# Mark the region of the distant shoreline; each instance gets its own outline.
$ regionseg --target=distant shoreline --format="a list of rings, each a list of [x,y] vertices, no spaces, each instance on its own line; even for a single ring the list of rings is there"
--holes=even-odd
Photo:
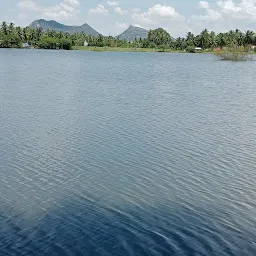
[[[197,51],[192,53],[187,51],[181,50],[165,49],[165,50],[157,48],[136,48],[108,47],[104,47],[84,46],[73,46],[70,50],[58,49],[52,49],[32,48],[27,49],[25,48],[0,48],[1,49],[16,49],[21,50],[19,49],[28,50],[37,50],[58,51],[78,51],[99,52],[120,52],[149,53],[168,53],[195,54],[209,54],[216,55],[216,51],[210,50],[203,50]],[[252,51],[248,54],[251,55],[255,55],[256,53],[256,52]]]
[[[176,53],[199,54],[211,54],[215,55],[216,53],[216,51],[212,50],[200,50],[193,53],[187,51],[181,50],[165,49],[165,50],[157,48],[131,48],[111,47],[102,47],[84,46],[75,46],[70,50],[79,51],[86,51],[105,52],[145,52],[168,53]],[[251,55],[255,55],[256,53],[256,52],[252,51],[248,54]]]
[[[167,49],[163,50],[158,48],[131,48],[113,47],[103,47],[85,46],[76,46],[72,47],[72,50],[81,51],[87,51],[106,52],[150,52],[169,53],[189,53],[186,51],[179,50]],[[213,51],[199,51],[201,52],[196,52],[199,53],[213,53]]]
[[[166,53],[188,53],[190,52],[179,50],[168,49],[164,50],[155,48],[137,48],[135,49],[131,48],[111,47],[102,47],[86,46],[88,47],[80,46],[73,46],[70,50],[60,49],[53,49],[33,48],[19,48],[15,47],[9,48],[0,48],[1,49],[8,49],[27,50],[37,50],[56,51],[81,51],[108,52],[147,52]],[[198,53],[213,53],[213,51],[202,51],[200,52],[195,52]]]

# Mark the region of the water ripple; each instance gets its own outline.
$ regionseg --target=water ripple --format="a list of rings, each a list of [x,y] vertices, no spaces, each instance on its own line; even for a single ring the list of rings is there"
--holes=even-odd
[[[1,50],[0,69],[0,171],[0,256],[61,255],[153,255],[222,255],[226,256],[256,255],[255,229],[256,225],[255,153],[256,149],[255,115],[256,103],[254,62],[233,63],[216,61],[212,55],[116,53],[45,51]]]

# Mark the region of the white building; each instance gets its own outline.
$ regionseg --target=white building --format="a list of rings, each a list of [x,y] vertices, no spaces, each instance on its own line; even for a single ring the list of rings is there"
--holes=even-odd
[[[30,48],[31,47],[29,43],[27,42],[23,43],[22,42],[22,47],[25,48]]]

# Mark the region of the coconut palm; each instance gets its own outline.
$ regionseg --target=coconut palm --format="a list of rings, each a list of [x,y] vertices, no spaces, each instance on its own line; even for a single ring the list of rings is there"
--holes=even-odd
[[[189,32],[188,31],[186,38],[187,46],[194,46],[195,45],[194,40],[195,37],[193,33]]]
[[[216,47],[217,45],[217,38],[215,32],[211,31],[209,37],[209,44],[212,49]]]
[[[246,46],[249,46],[253,44],[255,35],[253,31],[247,30],[244,37],[244,42]]]
[[[1,25],[1,29],[4,35],[7,35],[8,33],[7,24],[4,20]]]
[[[202,48],[205,49],[209,48],[210,44],[209,37],[209,33],[207,29],[206,29],[202,31],[200,35],[201,37],[200,43]]]
[[[218,46],[220,46],[221,49],[227,45],[228,39],[226,34],[225,33],[222,33],[218,34],[217,38]]]

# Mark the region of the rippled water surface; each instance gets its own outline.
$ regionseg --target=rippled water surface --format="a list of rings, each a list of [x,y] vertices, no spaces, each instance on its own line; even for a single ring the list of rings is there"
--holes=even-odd
[[[72,51],[0,50],[0,256],[51,255],[55,256],[76,255],[121,255],[201,255],[256,255],[256,62],[219,62],[211,55],[139,53],[105,53]]]

